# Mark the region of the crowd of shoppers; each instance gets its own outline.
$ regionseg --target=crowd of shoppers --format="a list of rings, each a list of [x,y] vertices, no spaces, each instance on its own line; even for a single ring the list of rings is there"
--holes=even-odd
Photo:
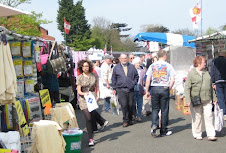
[[[88,60],[83,60],[78,63],[80,74],[77,79],[77,88],[79,96],[79,105],[85,116],[87,129],[90,141],[89,140],[89,145],[94,145],[93,132],[97,130],[97,126],[96,123],[99,123],[102,129],[106,127],[109,122],[104,119],[96,110],[89,112],[87,106],[84,96],[91,92],[96,97],[96,101],[98,101],[100,95],[99,88],[99,79],[105,88],[104,92],[110,91],[109,95],[104,97],[104,112],[111,112],[110,100],[112,95],[117,95],[122,112],[123,117],[122,122],[122,127],[127,127],[133,125],[135,120],[142,123],[143,98],[151,99],[151,111],[146,112],[152,112],[151,136],[158,137],[157,130],[160,129],[160,136],[168,136],[173,133],[167,128],[169,120],[169,111],[170,91],[174,85],[176,73],[172,65],[167,62],[167,52],[161,49],[158,53],[158,58],[146,59],[146,65],[143,60],[144,56],[136,57],[132,54],[127,55],[122,53],[119,58],[114,58],[110,55],[106,55],[102,64],[96,61],[94,62],[95,66]],[[193,62],[193,67],[188,74],[185,84],[185,96],[186,102],[190,107],[191,113],[192,131],[193,137],[197,140],[202,140],[202,117],[204,117],[205,124],[208,140],[213,141],[217,141],[216,133],[214,127],[213,104],[219,103],[220,108],[224,110],[224,114],[226,117],[226,104],[225,100],[226,94],[226,57],[226,52],[224,49],[220,54],[220,56],[213,60],[211,64],[211,76],[206,69],[206,59],[201,56],[196,56]],[[201,104],[195,107],[191,102],[197,95]]]

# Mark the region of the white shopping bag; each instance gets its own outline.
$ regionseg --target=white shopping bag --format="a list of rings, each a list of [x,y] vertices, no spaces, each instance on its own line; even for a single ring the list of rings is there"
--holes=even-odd
[[[219,105],[216,103],[214,108],[215,120],[215,125],[214,123],[215,127],[216,132],[217,131],[221,131],[224,126],[224,122],[223,109],[220,109]]]
[[[94,95],[90,92],[89,93],[89,94],[84,96],[85,99],[87,104],[88,110],[90,112],[91,112],[96,109],[98,108],[98,106]]]
[[[119,115],[119,107],[118,96],[114,95],[112,95],[110,101],[111,107],[111,111],[113,115]]]

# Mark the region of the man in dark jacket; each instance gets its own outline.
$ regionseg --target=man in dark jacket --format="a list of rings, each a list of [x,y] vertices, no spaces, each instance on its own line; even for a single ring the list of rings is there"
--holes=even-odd
[[[127,127],[128,125],[132,125],[132,119],[134,95],[134,88],[137,83],[139,78],[138,73],[136,69],[133,64],[128,63],[127,55],[125,54],[121,54],[120,57],[120,63],[115,66],[113,70],[112,79],[112,87],[114,90],[114,95],[117,91],[118,99],[119,97],[119,102],[121,105],[122,110],[123,114],[123,127]]]
[[[226,50],[222,50],[220,54],[220,56],[213,60],[211,67],[211,78],[213,85],[213,87],[216,91],[218,102],[220,108],[223,109],[224,117],[226,120]]]

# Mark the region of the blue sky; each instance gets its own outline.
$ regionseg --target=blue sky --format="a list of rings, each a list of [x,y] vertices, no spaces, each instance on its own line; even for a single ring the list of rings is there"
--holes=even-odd
[[[86,18],[91,25],[93,17],[103,17],[113,22],[120,23],[127,23],[129,28],[130,26],[132,29],[129,33],[131,37],[135,36],[137,33],[141,32],[141,25],[150,24],[160,24],[167,27],[172,31],[176,29],[187,28],[192,29],[192,25],[191,18],[189,14],[189,9],[195,6],[197,0],[83,0],[83,5],[86,10]],[[57,11],[59,8],[58,4],[58,0],[32,0],[32,4],[26,4],[19,6],[19,9],[22,9],[26,11],[34,11],[38,13],[43,13],[43,18],[53,21],[52,23],[42,26],[48,30],[50,35],[55,37],[57,41],[62,41],[63,37],[57,27],[56,19],[57,15]],[[226,0],[203,0],[203,28],[204,32],[208,27],[218,28],[226,23],[224,16],[226,13],[225,5],[226,7]],[[77,3],[77,0],[73,1]]]

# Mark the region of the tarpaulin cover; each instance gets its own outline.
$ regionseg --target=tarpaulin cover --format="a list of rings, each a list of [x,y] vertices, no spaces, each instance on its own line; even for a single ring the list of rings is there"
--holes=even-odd
[[[192,36],[184,35],[169,33],[165,33],[151,32],[147,32],[145,33],[139,33],[135,36],[134,41],[154,41],[159,42],[165,44],[176,46],[183,46],[195,48],[195,43],[188,43],[189,40],[192,40],[196,38],[197,37]]]
[[[1,4],[0,5],[0,17],[4,17],[16,15],[23,14],[31,14],[31,13],[24,11],[14,8]]]

